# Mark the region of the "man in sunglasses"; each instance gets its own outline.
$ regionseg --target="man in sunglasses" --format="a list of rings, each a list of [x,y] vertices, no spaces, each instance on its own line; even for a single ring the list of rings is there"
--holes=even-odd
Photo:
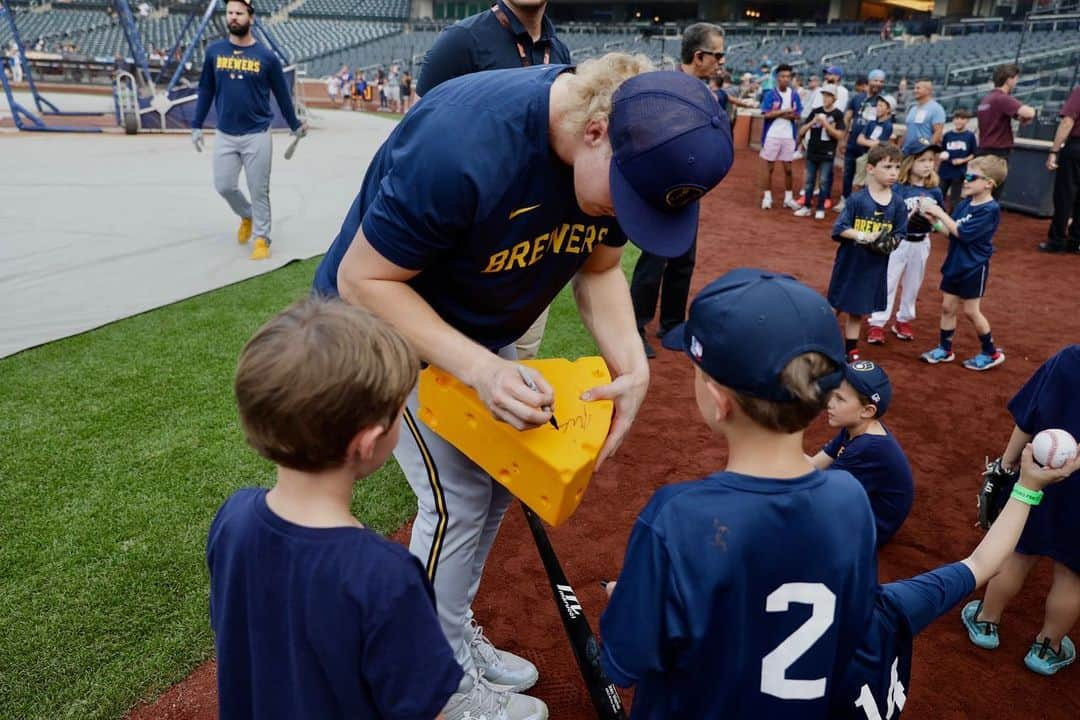
[[[643,251],[634,269],[630,289],[638,329],[643,341],[646,354],[650,359],[655,357],[655,351],[646,338],[645,329],[656,313],[659,299],[660,315],[657,336],[662,337],[665,332],[685,321],[686,309],[696,255],[696,239],[686,253],[673,258],[666,258]],[[724,30],[718,26],[708,23],[697,23],[687,27],[683,33],[679,71],[700,79],[707,84],[724,66]],[[722,107],[727,111],[729,103],[742,106],[745,102],[731,98],[721,90],[716,94]]]

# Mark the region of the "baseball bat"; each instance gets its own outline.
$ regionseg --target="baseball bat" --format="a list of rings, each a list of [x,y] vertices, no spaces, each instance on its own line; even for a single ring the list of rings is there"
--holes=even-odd
[[[291,159],[301,138],[300,136],[296,136],[291,142],[286,149],[284,156],[286,160]]]
[[[599,647],[574,591],[567,579],[540,520],[523,502],[522,507],[547,574],[557,607],[583,679],[595,709],[600,720],[625,720],[621,699],[615,686],[607,677],[600,664]]]

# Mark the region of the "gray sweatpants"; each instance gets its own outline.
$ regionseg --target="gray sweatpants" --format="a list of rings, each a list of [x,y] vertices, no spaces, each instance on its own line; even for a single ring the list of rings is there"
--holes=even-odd
[[[418,512],[412,531],[409,551],[424,564],[435,591],[438,616],[443,630],[457,660],[468,673],[474,667],[469,648],[471,637],[466,628],[472,617],[471,605],[478,590],[486,559],[496,538],[503,516],[514,498],[506,489],[454,447],[435,434],[419,417],[417,392],[414,388],[407,401],[403,428],[394,454],[417,498]],[[514,359],[514,350],[512,345],[499,354]]]
[[[271,211],[269,195],[272,152],[271,132],[267,131],[246,135],[229,135],[219,131],[215,137],[213,155],[214,186],[217,192],[223,197],[238,216],[252,219],[252,234],[256,237],[263,237],[270,243]],[[250,202],[240,189],[238,181],[241,168],[243,169],[251,198]]]

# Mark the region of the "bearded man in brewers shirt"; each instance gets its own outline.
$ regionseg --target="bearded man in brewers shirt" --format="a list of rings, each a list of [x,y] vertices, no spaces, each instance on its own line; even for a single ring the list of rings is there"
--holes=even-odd
[[[271,213],[269,191],[272,150],[270,128],[273,118],[269,95],[271,90],[294,136],[304,136],[308,127],[297,118],[281,62],[272,50],[257,42],[251,33],[255,11],[251,0],[228,0],[225,15],[230,36],[207,47],[192,124],[192,141],[197,151],[202,152],[204,140],[202,128],[212,102],[216,106],[218,132],[214,147],[213,167],[215,188],[241,219],[236,241],[245,245],[254,233],[256,239],[249,259],[262,260],[270,257]],[[251,198],[247,199],[237,185],[242,166]]]
[[[648,358],[655,358],[655,351],[646,338],[645,329],[656,313],[659,299],[660,315],[657,336],[662,338],[667,331],[685,321],[685,314],[696,257],[696,238],[688,251],[674,258],[667,258],[643,251],[634,269],[630,289],[637,326]],[[721,27],[708,23],[697,23],[685,28],[682,41],[680,71],[708,83],[723,65],[724,47],[724,35]],[[716,94],[723,107],[734,101],[722,92]]]

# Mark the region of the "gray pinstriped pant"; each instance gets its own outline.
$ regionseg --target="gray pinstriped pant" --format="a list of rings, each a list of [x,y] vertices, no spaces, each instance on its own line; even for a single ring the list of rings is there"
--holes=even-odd
[[[263,237],[270,242],[271,212],[269,193],[272,152],[271,132],[267,131],[245,135],[229,135],[218,131],[215,136],[213,152],[213,169],[215,190],[223,197],[238,216],[252,219],[252,233],[254,237]],[[239,187],[239,175],[242,168],[251,198],[250,202]]]

